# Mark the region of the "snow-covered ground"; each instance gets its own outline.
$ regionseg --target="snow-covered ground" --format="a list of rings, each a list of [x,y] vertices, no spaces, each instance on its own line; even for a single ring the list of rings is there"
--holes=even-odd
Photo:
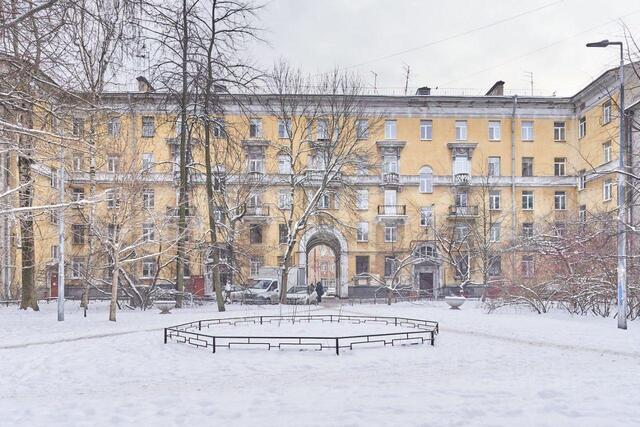
[[[68,302],[65,322],[56,322],[55,304],[43,304],[39,313],[17,311],[17,307],[0,307],[0,426],[85,426],[122,425],[155,426],[184,425],[267,426],[311,425],[334,426],[450,426],[600,426],[640,425],[640,323],[631,321],[629,331],[616,330],[615,320],[568,316],[561,312],[542,316],[524,312],[485,313],[471,301],[456,313],[440,303],[344,306],[341,311],[346,314],[378,314],[420,318],[439,321],[442,329],[435,346],[363,348],[337,356],[330,351],[312,352],[249,350],[210,352],[175,343],[162,344],[162,327],[217,316],[214,306],[172,311],[171,315],[159,315],[156,310],[118,312],[118,323],[107,322],[106,305],[93,305],[85,319],[76,302]],[[225,316],[279,313],[279,307],[232,306]],[[339,313],[339,307],[320,307],[316,313]]]

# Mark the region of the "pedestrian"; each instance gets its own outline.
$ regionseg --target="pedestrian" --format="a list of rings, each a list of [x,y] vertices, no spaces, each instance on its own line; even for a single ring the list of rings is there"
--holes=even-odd
[[[319,280],[316,285],[316,286],[317,302],[319,303],[321,302],[321,298],[324,293],[324,290],[321,282]]]

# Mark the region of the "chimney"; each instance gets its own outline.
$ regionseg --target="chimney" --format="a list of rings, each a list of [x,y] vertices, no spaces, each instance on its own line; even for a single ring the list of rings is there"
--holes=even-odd
[[[426,86],[424,86],[417,89],[416,94],[418,96],[426,96],[430,95],[431,88]]]
[[[154,88],[146,78],[142,76],[138,76],[136,79],[138,82],[138,91],[140,92],[149,93],[154,92]]]
[[[485,95],[486,96],[503,96],[504,94],[504,86],[505,82],[501,80],[500,80],[495,83],[494,84]]]

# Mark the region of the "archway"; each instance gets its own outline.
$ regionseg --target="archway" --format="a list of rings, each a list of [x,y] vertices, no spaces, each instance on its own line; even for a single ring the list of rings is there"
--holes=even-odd
[[[308,261],[310,252],[315,248],[320,247],[326,247],[333,253],[335,275],[336,291],[336,296],[343,298],[348,297],[348,285],[349,281],[348,268],[348,256],[347,241],[341,232],[334,227],[325,225],[311,227],[303,236],[300,240],[298,258],[300,268],[304,268],[306,272],[307,282],[314,279],[309,277]]]

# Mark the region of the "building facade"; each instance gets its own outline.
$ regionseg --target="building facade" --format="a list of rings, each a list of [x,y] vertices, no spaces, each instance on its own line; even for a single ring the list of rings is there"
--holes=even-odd
[[[296,242],[291,264],[306,270],[309,264],[327,260],[308,256],[319,245],[332,249],[334,265],[326,268],[335,278],[337,296],[347,297],[354,286],[378,286],[391,280],[433,294],[450,292],[462,284],[481,287],[499,282],[508,267],[529,274],[534,267],[527,256],[504,250],[520,239],[550,228],[562,229],[565,223],[616,209],[616,169],[618,154],[617,70],[609,70],[572,97],[504,96],[500,81],[484,96],[434,96],[424,89],[414,96],[360,96],[359,100],[376,123],[358,136],[359,143],[369,148],[371,166],[365,170],[345,169],[318,202],[318,208],[333,221],[308,221]],[[58,163],[59,148],[51,148],[50,160],[34,166],[37,176],[36,204],[54,204],[63,188],[66,202],[79,202],[64,210],[68,293],[75,294],[88,279],[98,288],[109,283],[113,258],[97,249],[106,242],[126,255],[126,280],[142,285],[173,278],[174,268],[179,132],[182,126],[165,95],[145,89],[138,92],[105,94],[109,109],[89,131],[88,117],[75,111],[67,122],[69,144]],[[262,267],[281,267],[286,237],[286,209],[299,201],[287,197],[287,177],[295,174],[282,159],[282,144],[288,124],[265,106],[266,95],[237,97],[221,94],[224,111],[220,118],[218,151],[214,152],[214,188],[225,202],[219,204],[222,232],[234,242],[233,254],[221,250],[223,281],[242,282],[259,276]],[[197,129],[190,129],[190,173],[186,272],[197,292],[212,294],[210,256],[207,241],[207,202],[202,165],[204,156]],[[38,283],[43,294],[54,294],[59,250],[58,215],[44,212],[36,216]],[[2,224],[3,244],[3,271],[15,287],[20,260],[19,233],[8,216]],[[307,144],[317,144],[327,139],[327,127],[321,118],[308,121]],[[312,173],[323,168],[310,153],[299,160],[312,188]],[[637,100],[637,76],[628,68],[628,106]],[[470,251],[465,260],[459,247],[471,235],[483,251]],[[13,166],[8,158],[5,180]]]

